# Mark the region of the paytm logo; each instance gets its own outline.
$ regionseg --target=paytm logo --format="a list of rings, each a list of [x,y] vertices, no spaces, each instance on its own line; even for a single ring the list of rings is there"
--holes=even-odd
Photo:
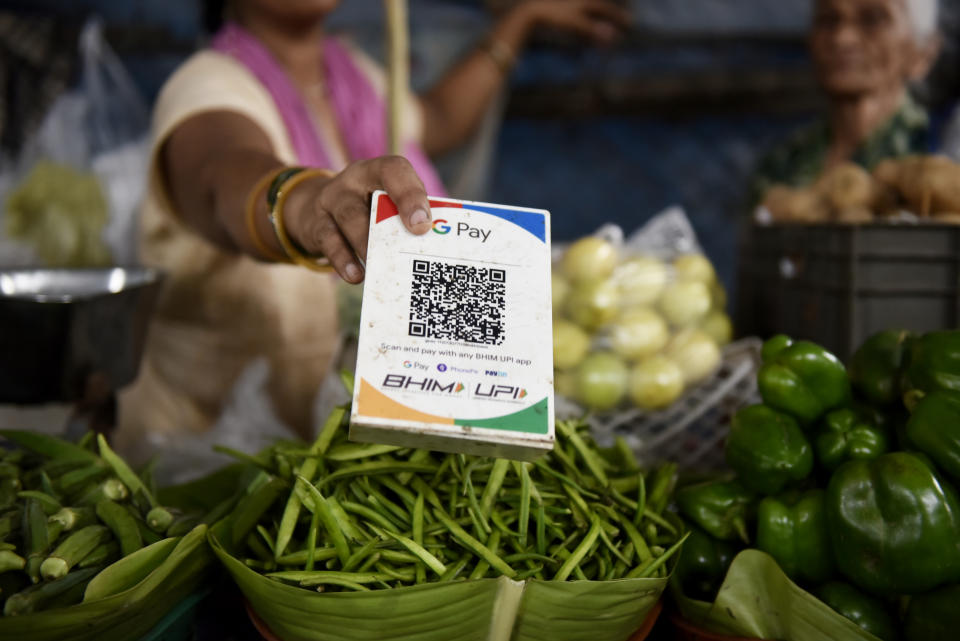
[[[448,221],[444,219],[436,219],[433,224],[433,230],[435,233],[443,235],[448,233],[451,231],[451,227],[447,223]]]

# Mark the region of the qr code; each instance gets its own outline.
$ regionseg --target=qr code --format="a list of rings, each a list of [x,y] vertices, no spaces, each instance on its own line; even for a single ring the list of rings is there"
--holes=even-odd
[[[503,316],[505,304],[505,273],[502,269],[478,267],[417,259],[412,262],[412,288],[408,332],[410,336],[457,341],[489,345],[501,345],[504,340]]]

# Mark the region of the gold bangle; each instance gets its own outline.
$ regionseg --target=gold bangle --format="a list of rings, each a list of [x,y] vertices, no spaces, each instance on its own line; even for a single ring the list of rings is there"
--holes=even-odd
[[[305,255],[296,247],[288,235],[284,225],[283,214],[284,206],[288,197],[295,187],[305,180],[317,177],[331,178],[336,174],[330,170],[320,169],[306,169],[295,174],[282,184],[277,191],[276,201],[270,212],[270,219],[272,223],[278,240],[290,260],[294,263],[312,270],[320,272],[327,272],[334,270],[327,257],[314,258]]]
[[[490,59],[503,75],[509,75],[516,61],[516,57],[511,47],[501,39],[494,37],[490,37],[486,42],[484,46],[484,50],[488,55]]]
[[[281,167],[266,174],[257,182],[247,196],[245,213],[248,235],[259,254],[275,262],[286,263],[292,262],[286,256],[270,249],[258,233],[256,226],[256,212],[258,200],[257,196],[286,168]]]

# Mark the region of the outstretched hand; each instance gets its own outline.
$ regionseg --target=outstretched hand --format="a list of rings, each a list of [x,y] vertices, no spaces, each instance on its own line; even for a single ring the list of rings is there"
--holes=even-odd
[[[364,269],[361,263],[366,262],[371,194],[378,189],[385,190],[397,206],[400,217],[405,227],[414,234],[423,234],[431,228],[431,217],[428,199],[424,186],[410,163],[401,156],[384,156],[353,163],[332,178],[320,178],[306,182],[290,194],[284,212],[285,226],[293,241],[308,254],[326,256],[338,274],[347,282],[358,283],[364,279]]]
[[[631,15],[627,9],[608,0],[525,0],[513,10],[529,12],[532,21],[539,25],[577,33],[601,44],[607,44],[617,39],[630,25]]]

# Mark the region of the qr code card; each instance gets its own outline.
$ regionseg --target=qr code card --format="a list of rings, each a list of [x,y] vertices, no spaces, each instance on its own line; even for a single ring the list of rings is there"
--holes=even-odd
[[[435,198],[430,199],[433,229],[420,237],[405,230],[393,201],[382,191],[373,196],[350,433],[353,440],[529,460],[553,448],[554,433],[550,267],[550,224],[548,211]]]

